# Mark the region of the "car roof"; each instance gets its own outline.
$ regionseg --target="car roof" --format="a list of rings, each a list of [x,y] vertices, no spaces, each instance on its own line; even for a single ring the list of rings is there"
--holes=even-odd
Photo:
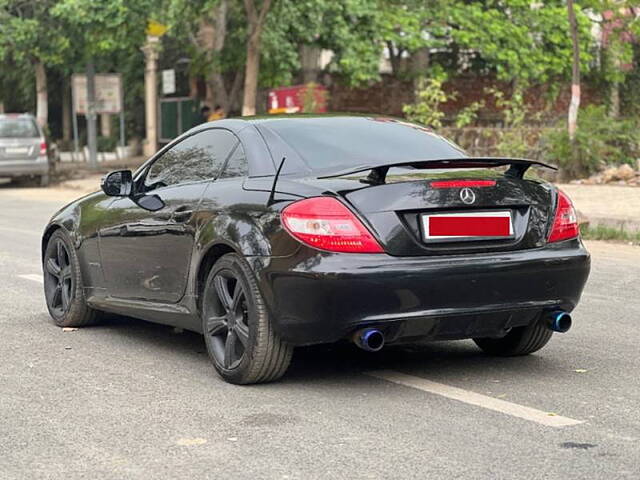
[[[189,132],[194,133],[194,132],[211,128],[226,128],[236,133],[250,125],[263,125],[268,126],[269,123],[283,121],[292,122],[299,122],[306,121],[320,124],[329,122],[333,119],[338,118],[342,120],[351,120],[355,122],[361,122],[373,118],[380,121],[411,123],[404,119],[384,115],[370,114],[336,113],[318,114],[290,114],[262,115],[230,118],[204,123],[192,128]]]

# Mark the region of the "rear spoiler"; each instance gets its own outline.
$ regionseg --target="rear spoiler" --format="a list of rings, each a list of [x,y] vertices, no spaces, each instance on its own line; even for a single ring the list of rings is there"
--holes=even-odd
[[[505,172],[505,176],[516,178],[522,178],[529,167],[536,166],[547,168],[553,170],[557,170],[557,167],[537,161],[518,158],[488,157],[460,157],[460,158],[420,160],[372,166],[362,165],[316,177],[320,179],[334,178],[363,172],[370,171],[369,175],[365,179],[361,179],[361,182],[373,185],[380,185],[385,183],[386,176],[390,168],[397,167],[408,167],[418,169],[461,168],[483,168],[509,165],[509,169]]]

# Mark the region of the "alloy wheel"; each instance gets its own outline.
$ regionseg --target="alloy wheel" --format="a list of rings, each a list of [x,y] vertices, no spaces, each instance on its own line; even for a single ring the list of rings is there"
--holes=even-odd
[[[205,309],[208,315],[205,321],[205,335],[208,335],[213,354],[217,362],[226,369],[232,369],[238,366],[244,357],[249,341],[249,332],[248,315],[246,294],[241,283],[233,272],[223,269],[212,278],[215,294],[207,300],[210,308]]]
[[[44,278],[46,297],[47,302],[50,309],[56,316],[61,317],[68,312],[72,302],[74,284],[70,256],[66,246],[62,240],[56,238],[54,248],[50,249],[45,259],[45,274]]]

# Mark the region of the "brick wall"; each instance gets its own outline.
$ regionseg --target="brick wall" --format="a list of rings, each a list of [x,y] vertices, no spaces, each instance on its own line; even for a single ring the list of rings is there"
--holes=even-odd
[[[413,102],[415,89],[411,80],[400,80],[384,74],[381,81],[364,87],[356,88],[348,87],[335,78],[329,87],[329,110],[335,112],[375,113],[396,116],[403,116],[402,105]],[[512,88],[506,83],[497,81],[492,77],[458,77],[446,83],[444,88],[447,93],[457,92],[456,97],[443,105],[442,109],[449,118],[454,118],[461,109],[477,101],[484,101],[486,106],[480,113],[480,123],[489,124],[500,123],[501,114],[492,96],[484,91],[490,87],[509,93]],[[535,113],[545,110],[550,96],[550,85],[539,85],[525,91],[525,100]],[[549,117],[561,117],[565,115],[570,101],[570,86],[567,82],[561,89],[548,112]],[[602,101],[594,89],[584,85],[582,95],[582,106]]]

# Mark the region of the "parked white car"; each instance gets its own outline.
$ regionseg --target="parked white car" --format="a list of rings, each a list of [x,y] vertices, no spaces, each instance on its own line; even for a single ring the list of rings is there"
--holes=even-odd
[[[41,186],[47,186],[49,182],[52,164],[49,146],[43,130],[39,127],[33,115],[27,114],[0,114],[0,177],[20,178],[25,177],[38,178]]]

